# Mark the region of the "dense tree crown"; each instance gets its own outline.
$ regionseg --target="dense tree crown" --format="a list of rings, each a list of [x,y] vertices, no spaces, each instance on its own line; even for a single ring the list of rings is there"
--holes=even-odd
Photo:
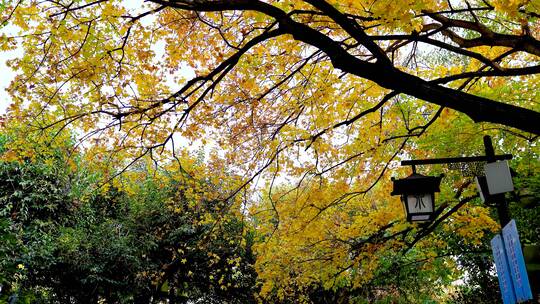
[[[68,128],[77,141],[72,150],[81,149],[97,170],[107,171],[100,183],[113,186],[143,159],[165,172],[217,186],[219,190],[201,193],[246,216],[258,236],[254,246],[261,298],[270,301],[356,301],[389,298],[442,301],[451,281],[458,277],[460,267],[477,268],[486,261],[479,257],[473,266],[456,263],[463,254],[485,254],[488,238],[498,229],[490,210],[479,202],[472,178],[443,166],[421,167],[422,173],[447,173],[438,199],[438,219],[430,225],[412,225],[405,222],[399,200],[390,196],[390,175],[402,177],[411,172],[396,165],[399,159],[481,154],[483,134],[492,134],[497,150],[514,154],[513,167],[525,191],[513,193],[515,202],[534,193],[539,170],[540,100],[538,91],[540,67],[540,3],[536,0],[405,1],[397,0],[363,1],[288,0],[280,1],[237,0],[61,1],[2,1],[0,14],[3,26],[0,49],[22,51],[22,55],[8,63],[18,73],[8,90],[13,100],[5,123],[20,135],[12,137],[3,156],[6,162],[31,159],[55,144]],[[203,146],[204,168],[192,166],[187,153]],[[474,279],[490,285],[488,270]],[[29,138],[46,144],[28,148]]]
[[[225,190],[219,185],[211,185],[208,180],[197,180],[177,174],[172,175],[148,165],[150,159],[142,159],[115,181],[96,190],[96,182],[118,169],[113,166],[91,165],[103,161],[96,158],[92,161],[72,150],[72,144],[44,147],[43,135],[37,142],[30,139],[28,147],[16,152],[31,151],[33,156],[21,161],[0,160],[0,241],[0,303],[149,303],[161,301],[219,303],[253,303],[256,295],[256,275],[252,250],[253,230],[243,221],[237,204],[215,199],[217,192]],[[1,136],[0,151],[4,154],[15,134]],[[183,159],[199,170],[205,170],[201,160]],[[66,165],[67,156],[75,166]]]

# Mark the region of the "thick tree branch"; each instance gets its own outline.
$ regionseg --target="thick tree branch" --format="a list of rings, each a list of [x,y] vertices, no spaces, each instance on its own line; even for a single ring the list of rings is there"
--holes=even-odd
[[[327,54],[334,67],[348,73],[373,81],[382,87],[402,93],[442,106],[464,113],[476,122],[488,122],[500,124],[512,127],[535,134],[540,134],[540,126],[531,122],[540,120],[540,113],[527,109],[443,87],[381,63],[372,63],[364,61],[347,52],[338,41],[332,39],[326,35],[302,23],[292,20],[289,15],[280,9],[269,4],[255,0],[211,1],[172,1],[152,0],[152,2],[181,9],[200,11],[246,10],[258,11],[275,19],[283,32],[291,34],[294,39],[315,47]],[[318,0],[311,2],[322,5]],[[433,17],[440,19],[441,15]]]
[[[370,51],[380,64],[391,66],[391,62],[384,52],[364,31],[356,22],[354,19],[350,19],[345,15],[338,11],[335,7],[323,0],[305,0],[309,3],[326,14],[331,18],[351,36]]]
[[[442,30],[442,33],[448,37],[462,48],[470,48],[480,46],[498,46],[509,47],[515,49],[519,49],[534,55],[540,56],[540,41],[536,40],[533,36],[526,32],[521,35],[514,35],[500,34],[493,31],[489,28],[481,23],[477,22],[449,18],[440,14],[432,13],[428,11],[423,11],[429,16],[440,23],[445,27],[455,27],[475,31],[482,35],[478,38],[466,39],[447,29]]]

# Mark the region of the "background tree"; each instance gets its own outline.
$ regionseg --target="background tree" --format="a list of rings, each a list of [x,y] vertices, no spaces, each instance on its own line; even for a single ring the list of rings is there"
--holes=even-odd
[[[85,164],[83,155],[71,155],[70,160],[77,165],[71,168],[66,162],[71,148],[69,142],[64,149],[45,154],[33,154],[34,159],[0,161],[0,237],[4,241],[0,247],[0,286],[0,302],[16,295],[20,303],[144,303],[167,300],[183,303],[198,301],[222,303],[254,303],[256,273],[253,267],[254,257],[251,251],[252,233],[232,207],[212,198],[210,192],[219,190],[205,181],[163,176],[163,172],[152,172],[143,162],[139,163],[114,182],[104,184],[101,189],[94,188],[105,173]],[[2,146],[2,157],[9,157],[11,139],[7,138]]]

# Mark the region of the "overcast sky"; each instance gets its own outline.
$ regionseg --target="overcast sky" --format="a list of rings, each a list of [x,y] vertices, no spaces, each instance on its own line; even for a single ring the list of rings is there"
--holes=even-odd
[[[17,53],[16,51],[12,51],[8,52],[0,52],[0,114],[5,114],[7,107],[11,101],[9,96],[6,91],[6,89],[9,85],[12,80],[15,76],[15,73],[11,69],[6,66],[6,61],[15,57]]]

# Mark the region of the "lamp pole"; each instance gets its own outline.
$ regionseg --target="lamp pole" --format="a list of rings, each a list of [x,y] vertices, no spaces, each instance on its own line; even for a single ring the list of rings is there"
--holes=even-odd
[[[508,205],[506,201],[504,192],[499,194],[495,194],[489,196],[490,203],[496,206],[500,224],[501,228],[506,226],[511,220]],[[496,161],[494,150],[491,138],[489,135],[485,135],[483,138],[487,163],[492,163]]]

